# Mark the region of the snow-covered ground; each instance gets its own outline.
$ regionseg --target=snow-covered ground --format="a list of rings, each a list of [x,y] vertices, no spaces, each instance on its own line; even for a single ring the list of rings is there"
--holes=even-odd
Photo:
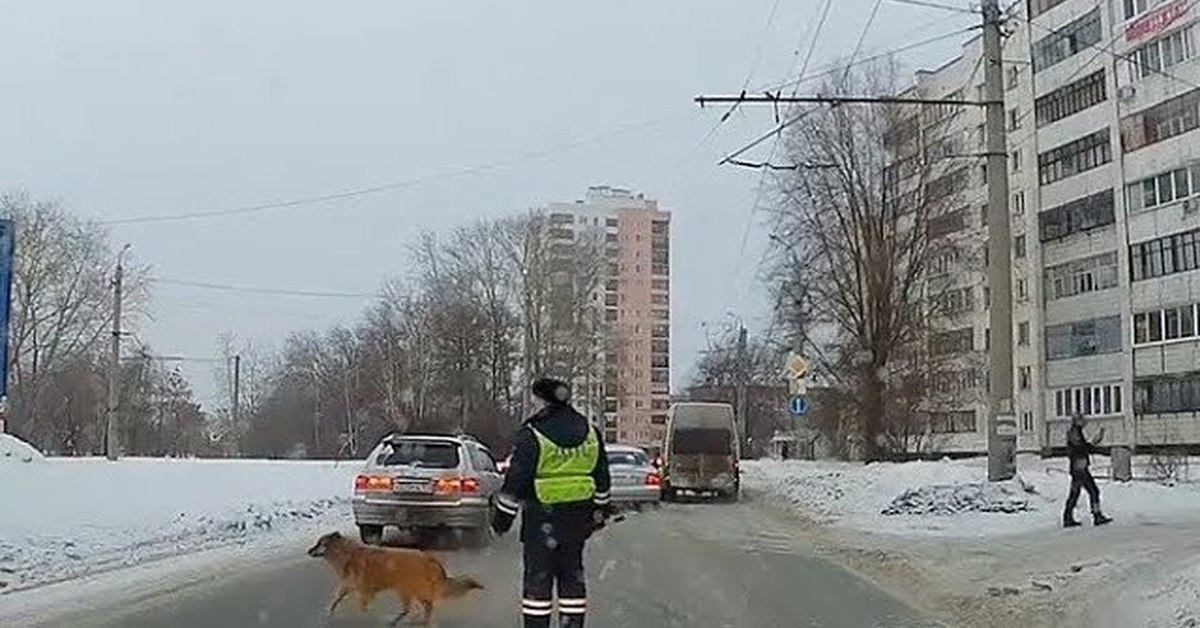
[[[39,451],[24,441],[9,434],[4,433],[0,433],[0,464],[13,463],[30,463],[43,461],[44,457]]]
[[[949,460],[867,464],[828,461],[748,461],[743,465],[745,486],[786,500],[792,507],[822,524],[882,534],[957,537],[974,537],[1018,534],[1057,528],[1061,525],[1061,508],[1070,484],[1065,459],[1046,459],[1024,455],[1018,458],[1018,478],[1004,483],[986,483],[986,459]],[[1200,483],[1182,483],[1172,486],[1149,481],[1109,482],[1099,477],[1104,511],[1119,520],[1152,520],[1158,522],[1200,519]],[[1077,518],[1086,522],[1088,513],[1086,492],[1081,498]],[[1096,472],[1103,462],[1098,458]]]
[[[1108,529],[1091,532],[1086,493],[1081,496],[1077,517],[1086,527],[1065,535],[1061,529],[1061,508],[1070,484],[1065,460],[1023,455],[1018,458],[1018,478],[1008,482],[986,483],[986,459],[870,464],[818,461],[747,461],[743,466],[745,488],[779,500],[812,520],[853,539],[857,533],[871,532],[880,547],[893,549],[937,573],[939,588],[967,593],[987,582],[985,597],[1011,592],[1017,606],[1032,607],[1059,595],[1059,608],[1076,617],[1090,616],[1086,625],[1200,628],[1200,544],[1194,537],[1200,526],[1200,483],[1194,480],[1169,484],[1145,480],[1122,483],[1107,480],[1108,459],[1094,456],[1093,471],[1097,474],[1105,512],[1117,520]],[[1135,476],[1151,473],[1147,460],[1135,460]]]
[[[356,462],[136,459],[119,460],[49,458],[25,464],[0,462],[0,597],[18,590],[184,554],[306,532],[321,527],[344,527],[350,522],[349,503],[353,475],[361,468]]]

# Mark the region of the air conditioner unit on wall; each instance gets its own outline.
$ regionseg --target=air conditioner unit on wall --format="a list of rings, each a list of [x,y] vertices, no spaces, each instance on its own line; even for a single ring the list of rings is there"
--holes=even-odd
[[[1121,102],[1130,102],[1136,95],[1136,88],[1131,85],[1125,85],[1119,87],[1117,92],[1118,98]]]

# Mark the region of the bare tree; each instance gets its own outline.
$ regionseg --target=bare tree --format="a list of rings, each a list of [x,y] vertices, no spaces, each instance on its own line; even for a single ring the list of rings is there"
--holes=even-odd
[[[47,399],[46,393],[56,376],[78,378],[81,363],[95,363],[96,351],[106,337],[113,313],[110,283],[116,257],[107,232],[97,224],[77,219],[55,202],[34,199],[23,193],[0,195],[0,215],[13,220],[16,228],[10,328],[10,373],[13,429],[44,448],[59,449],[67,444],[53,435],[63,431],[46,418],[47,404],[58,404],[62,399]],[[125,290],[125,308],[131,315],[122,321],[126,328],[134,328],[147,298],[146,268],[127,264]],[[71,421],[77,425],[81,417],[72,417]]]
[[[958,240],[941,237],[931,230],[938,220],[960,209],[958,195],[967,174],[940,152],[927,150],[921,138],[907,133],[916,112],[900,107],[842,105],[810,109],[783,137],[784,154],[799,168],[778,178],[779,202],[768,218],[774,234],[770,263],[784,295],[776,318],[798,338],[812,347],[835,384],[849,393],[860,443],[868,460],[881,458],[890,447],[909,442],[911,433],[924,428],[918,395],[931,367],[929,344],[932,318],[940,306],[942,289],[928,280],[940,260],[965,258]],[[888,95],[896,93],[893,66],[875,65],[836,76],[820,90],[827,95]],[[803,294],[796,294],[797,277],[802,277]],[[928,119],[916,118],[917,130]]]

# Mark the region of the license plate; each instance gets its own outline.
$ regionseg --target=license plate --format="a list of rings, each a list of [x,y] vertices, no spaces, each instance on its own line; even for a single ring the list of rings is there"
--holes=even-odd
[[[394,484],[394,492],[398,493],[415,494],[427,494],[432,492],[432,486],[427,482],[402,482]]]

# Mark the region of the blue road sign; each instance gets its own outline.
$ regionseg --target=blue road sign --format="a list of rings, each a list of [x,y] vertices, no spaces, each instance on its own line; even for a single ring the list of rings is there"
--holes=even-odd
[[[809,408],[809,403],[807,399],[804,395],[794,395],[789,401],[789,411],[794,415],[801,416],[806,414]]]
[[[9,349],[8,336],[10,308],[10,297],[13,267],[13,257],[15,241],[14,226],[12,220],[0,219],[0,400],[7,395],[8,369],[8,353]],[[4,418],[0,416],[0,423]]]

